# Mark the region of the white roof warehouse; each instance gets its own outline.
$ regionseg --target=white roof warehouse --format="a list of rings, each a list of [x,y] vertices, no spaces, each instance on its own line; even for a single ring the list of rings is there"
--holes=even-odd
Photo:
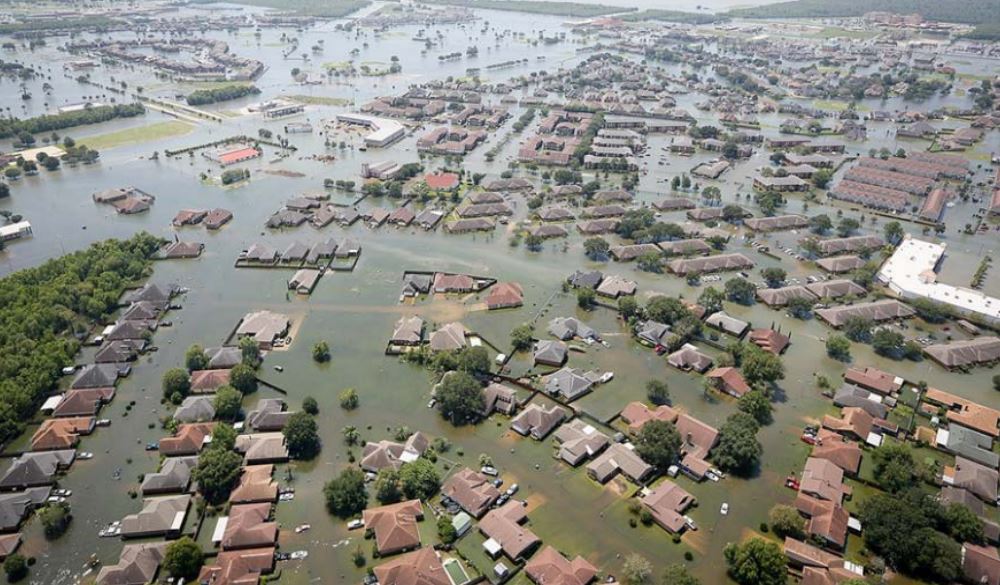
[[[989,296],[979,291],[938,282],[936,269],[945,253],[946,244],[937,244],[915,239],[908,235],[889,259],[884,263],[877,276],[879,281],[904,298],[927,298],[954,308],[963,313],[971,313],[984,318],[991,323],[1000,323],[1000,299]]]

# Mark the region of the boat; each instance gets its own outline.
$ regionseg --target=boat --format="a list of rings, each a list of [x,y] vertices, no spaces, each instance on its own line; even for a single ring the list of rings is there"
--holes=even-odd
[[[298,526],[294,529],[294,530],[296,534],[299,534],[307,531],[312,528],[310,524],[303,524]]]

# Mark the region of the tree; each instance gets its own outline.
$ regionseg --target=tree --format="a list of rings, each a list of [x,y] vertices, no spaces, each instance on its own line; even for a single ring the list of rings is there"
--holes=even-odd
[[[525,247],[530,251],[537,252],[542,249],[544,243],[544,239],[540,235],[534,234],[530,234],[525,237]]]
[[[743,475],[751,473],[758,465],[762,451],[762,447],[756,437],[759,426],[755,419],[746,413],[738,412],[729,416],[719,430],[719,441],[711,453],[712,460],[723,470]]]
[[[468,347],[459,351],[456,362],[457,368],[460,371],[475,375],[478,374],[488,374],[490,369],[490,360],[488,350],[484,347],[480,346],[478,347]]]
[[[655,380],[649,380],[646,385],[647,397],[651,403],[657,406],[670,404],[670,396],[667,383],[663,381],[653,379]]]
[[[661,585],[701,585],[700,581],[695,577],[689,573],[688,569],[684,565],[678,564],[672,564],[667,567],[664,572],[661,581]]]
[[[252,367],[252,368],[256,368],[259,363],[260,356],[259,347],[254,338],[250,336],[244,336],[239,339],[238,346],[240,350],[242,363]]]
[[[443,377],[434,395],[437,400],[437,408],[444,418],[456,426],[478,422],[482,418],[485,407],[485,400],[481,384],[472,376],[465,372],[450,372]]]
[[[162,564],[164,570],[172,577],[177,579],[194,580],[197,576],[203,564],[203,553],[201,547],[187,535],[167,545]]]
[[[666,421],[653,419],[644,424],[637,435],[635,443],[637,453],[645,462],[663,471],[675,463],[679,455],[681,444],[681,438],[674,425]]]
[[[724,557],[726,561],[729,576],[740,585],[784,585],[787,580],[787,558],[778,544],[758,537],[753,537],[741,544],[729,543],[724,550]]]
[[[313,360],[319,363],[323,363],[328,362],[331,358],[329,344],[324,340],[315,343],[312,349],[312,356]]]
[[[338,399],[341,408],[348,411],[356,409],[359,405],[359,396],[357,392],[354,388],[347,388],[340,392]]]
[[[293,458],[305,460],[311,459],[319,453],[321,446],[317,424],[314,417],[304,411],[297,411],[290,416],[282,430],[289,453]]]
[[[625,559],[623,565],[623,573],[625,577],[625,582],[629,585],[644,585],[650,582],[653,571],[652,564],[644,557],[636,553],[631,553]]]
[[[772,406],[771,402],[765,393],[759,390],[753,390],[740,397],[737,403],[738,410],[750,415],[761,425],[770,423],[772,419]]]
[[[525,323],[514,328],[511,333],[511,341],[514,351],[522,351],[530,349],[533,343],[533,327],[529,324]]]
[[[870,319],[859,315],[853,315],[846,318],[841,330],[847,338],[856,342],[862,342],[867,340],[870,336],[873,323]]]
[[[385,505],[395,503],[400,501],[402,496],[400,485],[400,476],[399,471],[391,467],[386,467],[379,471],[373,485],[376,500]]]
[[[850,358],[850,351],[851,345],[849,340],[842,335],[836,334],[831,334],[826,341],[826,349],[828,356],[841,361],[848,361]]]
[[[618,299],[618,313],[626,320],[639,315],[639,311],[638,301],[632,296],[623,296]]]
[[[188,372],[182,368],[171,368],[165,372],[162,378],[162,386],[163,396],[174,403],[178,403],[190,392],[190,380]]]
[[[245,363],[240,363],[233,367],[230,372],[230,385],[244,394],[248,394],[256,392],[258,383],[255,369]]]
[[[240,414],[242,403],[242,394],[234,388],[228,385],[224,385],[217,390],[213,403],[216,416],[223,420],[234,420]]]
[[[994,391],[1000,392],[1000,374],[998,374],[993,376],[992,380],[993,386]]]
[[[873,282],[879,268],[879,264],[876,262],[868,262],[855,270],[852,274],[851,277],[854,282],[865,288],[869,288]]]
[[[771,530],[780,538],[790,537],[797,539],[801,539],[804,537],[805,521],[796,508],[786,505],[779,504],[772,507],[769,513],[769,522],[771,526]]]
[[[943,515],[939,505],[931,496],[923,494],[919,489],[912,489],[895,494],[876,494],[862,501],[859,508],[859,517],[865,528],[863,534],[866,547],[876,554],[882,556],[889,567],[910,575],[941,582],[953,582],[961,575],[961,547],[952,539],[935,529],[934,524]]]
[[[872,344],[873,348],[877,354],[898,359],[901,357],[905,340],[902,334],[887,328],[878,328],[872,337]]]
[[[712,286],[708,286],[702,291],[696,302],[704,308],[706,314],[712,314],[722,310],[725,297],[723,292]]]
[[[211,436],[212,440],[209,446],[213,449],[230,450],[234,450],[237,434],[235,428],[228,424],[218,424],[213,427]]]
[[[213,443],[211,447],[203,450],[199,456],[198,464],[193,471],[193,478],[197,481],[200,491],[207,502],[211,504],[220,504],[226,501],[239,476],[243,458],[236,452],[221,448],[217,444],[213,433]]]
[[[724,287],[726,295],[728,300],[742,304],[749,305],[753,304],[756,293],[756,289],[752,283],[741,277],[733,277],[725,282]]]
[[[314,416],[319,413],[319,406],[317,401],[313,396],[308,396],[303,399],[302,406],[303,411],[309,414]]]
[[[776,288],[782,285],[785,281],[787,277],[787,273],[784,269],[777,267],[769,267],[762,270],[760,273],[770,288]]]
[[[747,344],[741,353],[741,370],[744,378],[749,384],[754,385],[760,383],[773,383],[784,378],[784,368],[782,360],[776,355],[760,348],[755,345]]]
[[[800,319],[808,319],[812,312],[813,303],[808,298],[802,297],[791,297],[786,304],[786,309],[791,316]]]
[[[59,502],[46,505],[37,513],[44,529],[44,534],[47,539],[52,540],[56,539],[63,535],[68,528],[73,518],[70,512],[69,505],[64,502]]]
[[[911,305],[922,319],[930,323],[942,323],[947,320],[950,314],[947,308],[941,304],[934,301],[928,298],[917,298],[912,301]]]
[[[814,186],[820,189],[825,189],[832,178],[832,172],[827,169],[819,169],[813,174],[812,179]]]
[[[595,291],[589,288],[579,288],[576,294],[578,307],[587,310],[591,309],[595,304],[596,295]]]
[[[406,498],[414,499],[427,500],[437,493],[440,488],[441,481],[439,473],[431,462],[426,459],[421,458],[405,464],[400,468],[399,474],[401,491]]]
[[[193,344],[186,350],[185,363],[186,367],[189,371],[204,370],[208,364],[208,359],[202,346],[198,344]]]
[[[983,521],[965,504],[958,502],[954,502],[943,508],[941,518],[947,533],[958,542],[970,542],[976,544],[983,544],[985,539]]]
[[[833,228],[833,223],[827,214],[819,214],[809,219],[809,228],[813,233],[823,235]]]
[[[892,221],[885,224],[883,228],[883,233],[886,241],[893,245],[897,245],[901,242],[904,235],[904,230],[901,224],[897,221]]]
[[[679,299],[662,295],[657,295],[650,298],[647,302],[645,309],[646,316],[651,320],[670,325],[691,313]]]
[[[874,478],[882,488],[891,493],[896,493],[914,486],[917,478],[916,469],[916,464],[911,451],[905,444],[885,442],[874,450],[872,454],[874,465]]]
[[[15,553],[8,556],[4,561],[3,566],[8,582],[13,583],[17,582],[25,578],[28,573],[28,565],[26,559],[20,554]]]
[[[446,545],[450,545],[456,541],[458,537],[457,531],[452,523],[451,519],[446,515],[442,515],[437,522],[437,529],[438,535],[442,543]]]
[[[853,218],[845,217],[839,221],[837,228],[837,234],[841,237],[847,237],[851,235],[861,227],[859,221]]]
[[[649,251],[641,254],[636,260],[638,269],[646,272],[659,273],[662,271],[663,263],[663,258],[661,253],[654,251]]]
[[[350,467],[341,472],[338,476],[325,484],[323,490],[327,508],[330,513],[340,518],[345,519],[360,513],[365,509],[368,498],[364,482],[364,475],[358,468]]]

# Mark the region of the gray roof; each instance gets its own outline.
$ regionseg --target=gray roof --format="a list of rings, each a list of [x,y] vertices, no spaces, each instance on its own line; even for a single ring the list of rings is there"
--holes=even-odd
[[[27,515],[30,510],[45,503],[51,491],[49,487],[36,487],[19,492],[0,494],[0,531],[7,532],[16,530]]]
[[[236,347],[216,347],[206,349],[205,352],[209,359],[207,369],[229,369],[242,362],[242,354],[240,348]]]
[[[141,487],[142,494],[182,492],[186,491],[191,481],[191,470],[198,464],[198,456],[165,458],[159,471],[145,475]]]
[[[749,323],[736,318],[729,315],[723,311],[719,311],[709,316],[706,320],[706,324],[710,326],[721,330],[727,333],[737,336],[741,336],[749,327]]]
[[[424,320],[417,316],[411,316],[409,317],[401,317],[396,323],[391,337],[390,342],[394,343],[409,344],[416,344],[423,340]]]
[[[957,487],[966,489],[988,503],[992,504],[996,502],[998,493],[998,481],[1000,477],[997,470],[959,456],[956,458],[953,485]]]
[[[24,453],[13,460],[9,469],[0,479],[0,489],[12,489],[51,484],[55,481],[55,476],[58,471],[71,465],[75,458],[75,451],[71,449],[61,450]]]
[[[173,534],[179,533],[183,526],[191,500],[191,495],[178,495],[144,499],[143,507],[138,513],[125,516],[121,522],[122,538]]]
[[[992,438],[982,433],[967,428],[957,424],[950,424],[948,430],[947,449],[963,457],[994,469],[1000,468],[1000,455],[992,451]]]
[[[561,407],[554,405],[546,407],[533,402],[512,420],[511,428],[523,435],[528,435],[537,440],[542,440],[560,423],[567,417],[567,411]]]
[[[599,271],[584,272],[579,270],[569,276],[567,280],[571,286],[585,288],[596,289],[605,276]]]
[[[548,325],[548,332],[552,335],[561,340],[568,340],[577,337],[584,339],[600,339],[596,331],[584,323],[573,317],[566,318],[558,317],[551,320]]]
[[[816,314],[822,319],[834,327],[839,327],[845,323],[850,316],[859,316],[877,322],[912,317],[917,312],[907,305],[893,299],[885,299],[883,300],[817,310]]]
[[[214,396],[208,395],[187,396],[174,413],[174,419],[184,423],[199,422],[205,422],[213,420],[215,416],[214,400]]]
[[[560,444],[559,457],[571,465],[577,465],[586,459],[592,458],[603,450],[610,442],[608,436],[595,428],[582,419],[577,418],[560,426],[555,433],[555,438]]]
[[[836,406],[845,407],[857,407],[862,409],[875,418],[885,419],[888,413],[888,407],[880,401],[873,399],[880,396],[860,387],[851,384],[845,383],[838,390],[834,396],[833,401]]]
[[[283,400],[274,398],[266,398],[260,400],[257,404],[256,408],[247,414],[245,422],[248,429],[255,431],[274,431],[281,430],[285,425],[292,412],[285,411],[285,404]]]
[[[665,336],[670,333],[670,326],[653,320],[650,320],[639,323],[636,329],[636,335],[641,339],[654,344],[660,344]]]
[[[542,340],[536,342],[533,355],[535,364],[540,363],[555,365],[560,365],[566,360],[567,352],[567,345],[561,341]]]
[[[79,371],[72,384],[72,388],[93,388],[114,386],[122,369],[118,364],[112,363],[103,363],[101,364],[90,364],[85,366]]]
[[[119,560],[116,564],[103,566],[97,576],[96,585],[144,585],[152,581],[165,555],[167,543],[163,542],[128,544],[123,547]]]
[[[576,399],[590,391],[593,385],[592,381],[584,375],[581,370],[569,368],[564,368],[544,377],[545,389],[548,394],[561,396],[567,401],[571,401]]]

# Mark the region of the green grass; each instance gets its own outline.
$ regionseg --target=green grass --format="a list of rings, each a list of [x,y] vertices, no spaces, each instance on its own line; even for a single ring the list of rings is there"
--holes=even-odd
[[[321,96],[291,95],[292,96],[285,96],[290,100],[303,104],[310,105],[341,106],[349,104],[350,100],[343,98]]]
[[[107,149],[128,144],[146,142],[184,135],[192,131],[194,127],[188,123],[174,120],[157,123],[79,139],[80,143],[94,149]]]
[[[840,27],[824,27],[820,32],[808,36],[825,39],[834,38],[868,39],[877,35],[877,31],[851,30]]]

